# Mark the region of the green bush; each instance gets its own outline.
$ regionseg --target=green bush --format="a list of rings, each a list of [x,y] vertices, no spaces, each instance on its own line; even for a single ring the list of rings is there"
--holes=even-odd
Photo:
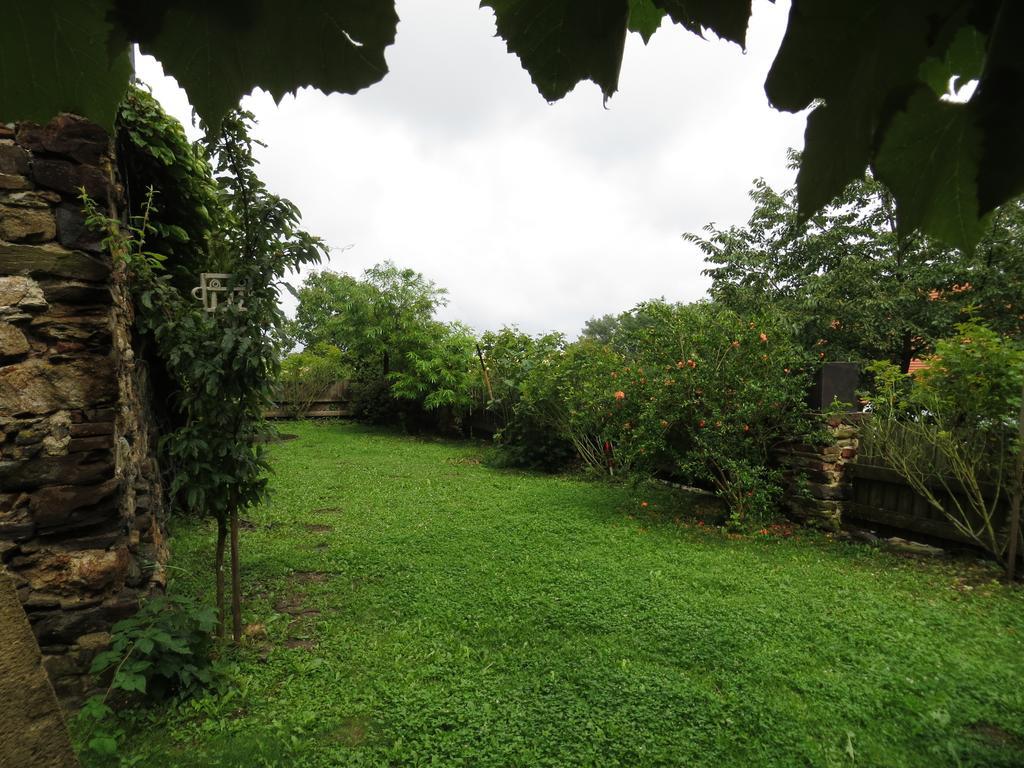
[[[711,302],[682,305],[659,301],[642,304],[631,313],[647,321],[632,323],[637,330],[622,342],[634,351],[632,364],[611,373],[606,403],[617,416],[615,439],[616,453],[623,463],[653,474],[669,471],[688,482],[712,487],[728,502],[734,523],[756,522],[773,513],[781,489],[780,474],[769,466],[771,449],[780,443],[807,438],[819,428],[805,404],[812,364],[811,356],[794,342],[783,319],[771,316],[745,317]]]
[[[976,322],[957,325],[957,335],[939,341],[928,368],[910,377],[888,362],[874,363],[875,391],[869,395],[873,413],[864,430],[873,450],[966,537],[1009,566],[1010,534],[1004,523],[1003,510],[1015,495],[1019,506],[1023,482],[1021,453],[1024,449],[1020,422],[1022,389],[1024,385],[1024,349],[1018,341],[999,334]],[[1018,552],[1024,551],[1024,538],[1018,538]]]
[[[486,332],[481,340],[493,395],[487,406],[498,425],[494,438],[498,450],[491,463],[498,466],[516,467],[553,472],[563,470],[578,459],[576,450],[568,436],[558,426],[557,414],[562,408],[559,396],[555,393],[546,393],[541,383],[547,381],[550,369],[560,364],[565,346],[565,338],[555,332],[537,338],[508,327],[496,333]]]
[[[135,615],[113,625],[111,647],[93,659],[91,673],[109,681],[107,693],[91,697],[77,714],[73,726],[79,751],[87,750],[98,755],[115,755],[126,734],[124,725],[108,702],[113,694],[120,694],[115,701],[163,700],[172,697],[187,698],[215,684],[221,672],[211,656],[218,622],[216,610],[187,597],[168,594],[147,599]]]

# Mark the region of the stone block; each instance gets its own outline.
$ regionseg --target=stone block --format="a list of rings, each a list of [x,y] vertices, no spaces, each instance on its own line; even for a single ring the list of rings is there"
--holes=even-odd
[[[107,422],[91,422],[73,423],[69,428],[71,436],[76,438],[81,437],[88,437],[102,435],[114,435],[114,423],[109,421]]]
[[[22,190],[31,189],[31,184],[28,179],[20,175],[0,173],[0,190]]]
[[[849,486],[842,484],[808,483],[805,486],[812,497],[819,500],[832,501],[847,499],[850,495],[850,490]]]
[[[96,435],[96,436],[72,438],[67,446],[67,453],[78,453],[87,451],[106,450],[112,449],[114,444],[114,439],[113,435]]]
[[[110,624],[133,615],[138,611],[141,596],[138,591],[129,589],[122,589],[112,596],[105,600],[101,607]]]
[[[62,155],[81,163],[97,165],[109,150],[110,140],[106,131],[99,125],[76,115],[60,114],[44,126],[33,123],[20,123],[17,129],[17,143],[33,152],[39,152]]]
[[[60,203],[62,197],[58,194],[53,192],[42,190],[31,190],[27,191],[15,192],[8,193],[0,197],[0,203],[11,206],[33,208],[50,210],[54,204]]]
[[[79,351],[90,346],[100,352],[105,352],[111,345],[111,328],[107,314],[83,314],[79,316],[60,317],[51,312],[32,319],[31,329],[34,336],[54,344],[65,342],[79,345],[62,351]]]
[[[40,528],[79,526],[85,524],[94,524],[110,518],[112,513],[116,511],[116,496],[119,489],[119,482],[112,478],[105,482],[90,486],[74,485],[50,486],[40,489],[31,495],[30,507],[33,519]]]
[[[27,612],[34,612],[55,609],[60,607],[60,600],[55,596],[44,593],[39,593],[32,591],[30,587],[25,587],[19,591],[19,598]]]
[[[18,276],[0,276],[0,307],[16,307],[21,310],[28,311],[38,311],[45,310],[48,305],[39,284],[30,278]]]
[[[93,485],[111,478],[114,473],[114,460],[109,451],[98,453],[83,453],[57,457],[40,457],[30,461],[0,461],[0,487],[14,491],[29,491],[56,484],[81,485]]]
[[[49,209],[20,206],[0,205],[0,239],[15,242],[42,243],[52,240],[56,235],[56,225],[54,217]]]
[[[70,248],[98,252],[102,250],[102,236],[87,227],[82,209],[76,204],[64,203],[56,208],[56,236],[61,245]]]
[[[11,139],[0,138],[0,174],[25,175],[28,173],[30,156],[28,152],[14,143]]]
[[[8,323],[0,321],[0,360],[4,360],[25,355],[29,352],[30,348],[28,341],[23,332],[18,328]]]
[[[78,598],[115,591],[122,586],[130,565],[130,555],[126,548],[121,547],[111,550],[95,550],[69,551],[45,550],[38,555],[32,565],[19,569],[19,575],[26,579],[30,588],[35,591],[61,597]],[[84,630],[75,636],[85,634]]]
[[[36,532],[36,526],[34,521],[26,508],[21,507],[0,514],[0,538],[16,542],[26,541],[32,538]]]
[[[37,157],[33,160],[31,178],[39,186],[59,192],[70,199],[77,200],[83,188],[92,199],[103,204],[111,192],[109,176],[99,168],[93,165],[80,165],[63,159],[43,158]]]
[[[80,649],[94,655],[109,648],[112,638],[109,632],[99,632],[85,635],[79,638],[76,645]]]
[[[78,251],[72,251],[54,243],[38,245],[19,243],[11,243],[0,241],[0,275],[28,275],[35,276],[46,275],[92,282],[102,283],[109,279],[111,272],[110,263],[105,259]]]
[[[33,617],[32,629],[40,645],[64,644],[69,645],[82,635],[105,631],[109,628],[110,624],[106,617],[106,610],[100,605],[76,611],[63,611],[59,610],[36,613]]]
[[[112,304],[112,297],[109,287],[105,285],[72,280],[63,280],[59,281],[45,281],[40,283],[45,301],[60,304],[80,306],[85,305],[93,305],[106,306]]]
[[[52,365],[43,360],[32,359],[0,368],[0,418],[47,414],[62,410],[85,408],[117,400],[117,383],[112,359],[104,357],[76,361],[61,365]]]

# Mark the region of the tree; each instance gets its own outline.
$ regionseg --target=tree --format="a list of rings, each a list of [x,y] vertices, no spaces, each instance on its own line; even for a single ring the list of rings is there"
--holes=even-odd
[[[919,230],[969,251],[981,235],[984,216],[1024,191],[1024,139],[1017,127],[1024,108],[1024,6],[1014,0],[872,0],[793,0],[787,31],[764,87],[772,105],[794,113],[812,107],[805,136],[805,161],[798,178],[798,211],[806,217],[823,207],[870,166],[894,194],[901,233]],[[140,4],[114,0],[56,0],[21,7],[0,28],[0,113],[8,119],[47,120],[59,111],[75,111],[110,125],[129,78],[128,43],[156,56],[180,83],[207,124],[214,126],[256,85],[278,97],[304,84],[351,94],[380,80],[387,72],[383,50],[394,41],[398,18],[391,3],[311,1],[291,6],[264,0],[242,0],[228,5],[177,0]],[[752,1],[690,2],[682,0],[482,0],[495,12],[498,33],[522,62],[544,99],[559,100],[582,80],[593,80],[608,99],[616,90],[627,31],[637,31],[648,41],[666,17],[699,35],[708,30],[743,47]],[[979,81],[969,99],[958,104],[947,98],[953,85]]]
[[[870,174],[848,185],[839,197],[807,220],[799,214],[796,188],[778,193],[759,179],[750,193],[756,207],[746,226],[718,229],[708,224],[704,235],[684,234],[706,253],[713,298],[740,312],[753,307],[774,307],[788,313],[803,343],[827,360],[890,360],[906,371],[911,359],[930,353],[937,339],[950,333],[955,324],[970,315],[998,323],[1006,331],[1023,331],[1024,292],[1017,276],[1024,267],[1024,233],[1021,201],[1013,202],[997,211],[977,250],[970,255],[914,233],[905,236],[898,231],[893,196]],[[799,167],[800,156],[792,154],[793,167]]]
[[[180,145],[184,134],[168,130],[158,136],[157,157],[188,158],[178,169],[184,176],[193,171],[205,174],[203,183],[214,191],[212,197],[176,195],[173,183],[164,193],[176,202],[162,220],[153,203],[153,188],[128,227],[99,213],[92,201],[85,199],[90,224],[106,232],[105,249],[130,272],[139,330],[152,347],[166,374],[167,421],[160,443],[162,465],[171,469],[170,495],[184,511],[215,518],[218,530],[215,557],[217,601],[221,633],[225,626],[225,553],[230,535],[233,634],[237,642],[241,635],[241,592],[239,558],[239,511],[265,498],[268,466],[262,444],[270,431],[262,415],[272,400],[282,348],[284,316],[278,304],[278,283],[288,271],[323,258],[323,243],[299,229],[300,214],[293,204],[269,192],[255,172],[250,114],[240,111],[229,114],[208,141],[204,163],[196,164],[194,156]],[[201,232],[208,222],[214,227],[209,237],[174,251],[180,269],[232,273],[228,288],[244,290],[244,303],[224,302],[216,312],[206,312],[174,278],[167,255],[151,251],[149,242],[161,243],[161,232],[190,219]],[[200,216],[189,207],[209,204],[215,209]],[[198,182],[192,178],[185,182],[186,189]],[[165,144],[175,144],[174,153]]]
[[[308,346],[330,344],[340,349],[344,363],[350,368],[354,407],[359,415],[372,421],[387,420],[398,412],[410,405],[431,411],[447,407],[457,419],[483,398],[472,390],[481,377],[473,358],[475,339],[470,329],[460,324],[445,324],[434,319],[435,311],[445,305],[447,292],[413,269],[401,269],[388,260],[365,271],[361,280],[328,271],[311,274],[297,292],[299,303],[292,328],[297,339]]]
[[[412,269],[401,269],[388,260],[365,271],[361,280],[342,274],[326,271],[314,273],[307,277],[297,294],[299,302],[293,327],[298,340],[307,345],[328,342],[341,349],[349,364],[360,370],[374,370],[382,377],[386,377],[396,365],[401,368],[404,357],[411,347],[416,346],[433,321],[434,312],[445,305],[447,291]]]

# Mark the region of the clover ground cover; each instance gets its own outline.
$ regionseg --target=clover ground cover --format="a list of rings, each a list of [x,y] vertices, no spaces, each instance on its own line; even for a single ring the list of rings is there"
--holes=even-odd
[[[232,691],[140,715],[122,757],[144,766],[833,766],[1020,766],[1024,740],[1024,593],[991,582],[996,572],[897,557],[811,535],[732,537],[692,523],[686,498],[644,488],[489,469],[479,463],[480,445],[411,439],[353,425],[301,423],[283,427],[300,438],[274,446],[273,500],[249,514],[243,541],[246,620],[254,628],[232,663]],[[174,529],[174,569],[182,589],[209,590],[210,529],[181,522]]]

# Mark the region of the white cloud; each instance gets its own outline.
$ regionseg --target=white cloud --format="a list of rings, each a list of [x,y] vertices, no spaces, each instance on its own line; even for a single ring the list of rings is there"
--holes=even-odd
[[[679,236],[712,221],[722,225],[744,222],[751,209],[747,194],[752,178],[762,176],[780,187],[792,182],[784,150],[801,145],[804,117],[777,113],[768,106],[762,85],[784,31],[788,7],[757,0],[745,54],[734,44],[702,39],[666,22],[648,47],[634,34],[627,42],[619,92],[605,106],[597,88],[585,82],[558,104],[547,105],[494,31],[493,15],[470,0],[399,0],[399,37],[387,55],[391,72],[383,82],[355,96],[325,95],[307,88],[277,104],[260,91],[243,102],[259,119],[256,135],[269,146],[260,153],[261,173],[271,189],[295,202],[303,212],[305,227],[337,248],[329,267],[355,274],[385,258],[418,270],[451,292],[445,319],[461,319],[479,330],[515,323],[530,331],[560,330],[574,334],[590,316],[624,310],[649,297],[696,300],[707,288],[701,253]],[[187,121],[190,112],[184,95],[151,58],[140,58],[139,73],[171,113]]]

